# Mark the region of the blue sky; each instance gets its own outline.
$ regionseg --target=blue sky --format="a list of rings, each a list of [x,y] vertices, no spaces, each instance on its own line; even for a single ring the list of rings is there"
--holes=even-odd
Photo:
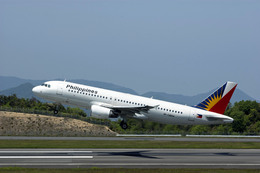
[[[57,78],[76,79],[84,79],[109,82],[131,88],[140,93],[151,91],[158,91],[177,94],[193,95],[211,90],[221,85],[228,80],[238,82],[238,87],[254,98],[260,100],[260,33],[260,1],[255,0],[126,0],[5,0],[0,0],[0,75],[7,76],[13,76],[30,79],[44,79],[48,80]]]

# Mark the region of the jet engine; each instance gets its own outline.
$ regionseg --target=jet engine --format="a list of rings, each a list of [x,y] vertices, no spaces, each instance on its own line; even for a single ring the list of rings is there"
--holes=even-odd
[[[119,116],[115,114],[111,109],[96,105],[92,105],[91,108],[91,116],[95,118],[103,119],[116,118]]]

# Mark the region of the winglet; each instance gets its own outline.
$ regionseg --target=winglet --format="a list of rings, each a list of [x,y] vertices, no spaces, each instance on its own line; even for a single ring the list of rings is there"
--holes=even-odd
[[[224,113],[229,102],[238,83],[230,82],[229,81],[227,82],[213,93],[204,100],[195,106],[197,108],[198,108],[221,114],[225,114]]]

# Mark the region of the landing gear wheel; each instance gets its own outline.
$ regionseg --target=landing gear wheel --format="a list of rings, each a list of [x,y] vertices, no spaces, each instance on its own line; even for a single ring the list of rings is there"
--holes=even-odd
[[[58,114],[58,110],[54,110],[54,113],[55,115]]]
[[[125,121],[121,121],[120,125],[122,129],[126,130],[128,127],[127,123]]]
[[[59,110],[59,105],[61,104],[57,103],[54,103],[54,106],[53,111],[54,115],[58,114]]]

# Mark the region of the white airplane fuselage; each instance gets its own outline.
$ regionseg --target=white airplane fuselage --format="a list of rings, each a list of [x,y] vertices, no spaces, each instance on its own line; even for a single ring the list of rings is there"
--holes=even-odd
[[[233,118],[217,113],[208,111],[190,106],[173,103],[150,98],[114,91],[90,86],[84,85],[63,81],[49,81],[41,85],[33,88],[33,92],[35,95],[47,100],[62,104],[71,105],[88,109],[92,111],[91,115],[96,118],[111,118],[110,110],[114,111],[114,117],[130,118],[143,119],[165,124],[186,125],[205,124],[203,125],[231,123],[233,122]],[[116,113],[117,109],[120,111]],[[123,114],[120,115],[121,110]]]

